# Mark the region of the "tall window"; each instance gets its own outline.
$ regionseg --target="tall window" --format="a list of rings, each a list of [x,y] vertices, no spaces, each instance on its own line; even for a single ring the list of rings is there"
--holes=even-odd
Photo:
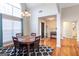
[[[12,41],[12,36],[15,36],[16,33],[21,33],[21,28],[22,30],[21,24],[22,26],[21,21],[21,13],[20,15],[21,11],[21,7],[19,3],[16,4],[12,3],[14,4],[8,3],[2,3],[4,4],[0,4],[0,13],[2,13],[2,25],[3,29],[2,27],[3,31],[3,43],[7,42]]]
[[[15,36],[17,32],[18,33],[21,33],[21,21],[15,21],[17,20],[3,18],[2,22],[3,22],[2,26],[3,24],[3,43],[10,41],[12,41],[12,36]]]

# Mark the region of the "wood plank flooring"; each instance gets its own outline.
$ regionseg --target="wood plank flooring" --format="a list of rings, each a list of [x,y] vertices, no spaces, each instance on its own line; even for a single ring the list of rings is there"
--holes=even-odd
[[[62,40],[61,41],[61,48],[57,48],[56,45],[56,39],[45,38],[41,40],[40,44],[42,45],[51,46],[49,47],[54,48],[54,51],[50,54],[53,56],[79,56],[79,46],[78,48],[79,45],[79,41],[78,43],[76,39],[70,39],[66,38]]]

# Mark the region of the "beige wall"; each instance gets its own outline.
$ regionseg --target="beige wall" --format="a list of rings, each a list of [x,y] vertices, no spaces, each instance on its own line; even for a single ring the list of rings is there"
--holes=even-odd
[[[79,5],[75,5],[77,6],[74,6],[62,9],[62,20],[65,21],[72,22],[76,21],[77,22],[76,25],[76,29],[74,33],[73,31],[74,34],[72,35],[77,36],[78,41],[79,39],[79,20],[78,22],[79,16]],[[71,29],[71,27],[68,28]]]
[[[63,29],[62,36],[68,38],[75,38],[74,35],[75,37],[77,33],[76,28],[73,30],[73,26],[74,28],[73,22],[69,22],[65,21],[63,23]]]
[[[56,21],[55,20],[53,21],[49,20],[51,21],[47,21],[47,27],[48,37],[50,37],[50,32],[56,32]]]
[[[29,21],[30,23],[30,17],[23,17],[23,35],[29,35],[30,33],[30,26]]]

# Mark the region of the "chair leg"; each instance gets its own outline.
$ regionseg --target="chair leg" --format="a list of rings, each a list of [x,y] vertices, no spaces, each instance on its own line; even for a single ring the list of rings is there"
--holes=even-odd
[[[23,51],[23,47],[19,47],[19,51]]]
[[[39,53],[39,46],[37,49]]]
[[[33,47],[33,51],[34,53],[34,49]]]
[[[16,46],[14,49],[14,53],[16,54]]]

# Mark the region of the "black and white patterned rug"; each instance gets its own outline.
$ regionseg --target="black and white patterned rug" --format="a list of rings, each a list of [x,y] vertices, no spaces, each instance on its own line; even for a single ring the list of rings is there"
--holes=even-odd
[[[19,51],[22,53],[19,53],[18,49],[15,55],[14,51],[14,47],[10,47],[8,48],[0,48],[0,56],[28,56],[27,51],[26,49],[23,49],[23,51]],[[39,52],[36,50],[35,49],[33,53],[32,50],[29,54],[29,56],[50,56],[50,53],[53,52],[53,49],[49,48],[51,47],[44,46],[40,46],[39,48]]]

